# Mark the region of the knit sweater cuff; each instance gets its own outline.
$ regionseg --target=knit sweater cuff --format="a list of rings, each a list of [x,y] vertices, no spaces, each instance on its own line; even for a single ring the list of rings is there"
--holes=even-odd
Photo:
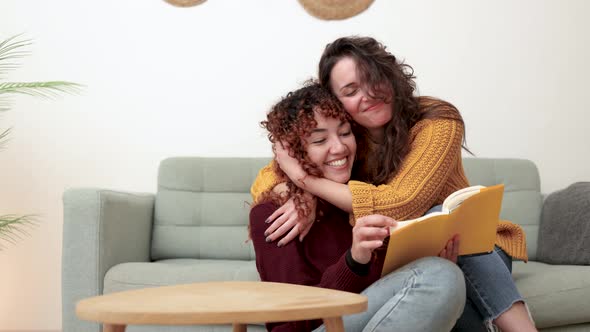
[[[355,220],[368,215],[374,214],[374,204],[372,191],[371,189],[372,185],[365,183],[357,181],[349,181],[348,185],[352,195],[352,207]]]
[[[496,237],[496,244],[514,259],[522,260],[526,262],[528,261],[528,257],[526,243],[526,235],[521,226],[507,221],[501,220],[498,226]]]

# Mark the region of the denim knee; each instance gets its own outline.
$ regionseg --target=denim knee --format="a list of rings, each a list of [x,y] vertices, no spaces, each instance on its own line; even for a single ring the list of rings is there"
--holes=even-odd
[[[448,304],[452,302],[450,299],[454,299],[458,306],[460,306],[462,312],[466,296],[466,289],[463,271],[458,266],[458,265],[446,259],[435,257],[431,257],[428,259],[435,261],[438,265],[438,269],[435,273],[440,283],[445,287],[441,287],[441,296],[449,299]]]
[[[435,257],[427,257],[416,261],[417,266],[424,274],[424,279],[433,283],[433,297],[439,298],[436,302],[445,304],[444,308],[438,308],[438,310],[443,310],[447,309],[458,318],[463,311],[466,299],[466,286],[463,272],[456,264],[446,259]]]
[[[457,266],[449,261],[436,257],[427,257],[412,262],[382,278],[369,288],[373,287],[379,292],[377,297],[387,293],[379,291],[387,289],[387,285],[394,285],[395,292],[375,308],[368,322],[359,324],[364,326],[358,329],[364,332],[395,331],[407,332],[412,331],[450,331],[461,314],[465,303],[465,284],[462,272]],[[367,293],[370,303],[372,294]],[[369,310],[373,307],[369,304]]]

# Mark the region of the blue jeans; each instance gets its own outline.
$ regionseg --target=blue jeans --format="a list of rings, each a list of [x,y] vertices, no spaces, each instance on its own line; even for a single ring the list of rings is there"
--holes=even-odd
[[[463,271],[465,278],[467,297],[465,309],[452,331],[484,332],[491,329],[491,322],[507,310],[515,303],[519,301],[524,301],[517,289],[511,276],[512,258],[505,253],[502,249],[496,246],[494,251],[489,254],[470,256],[459,256],[457,264]],[[426,214],[442,210],[442,206],[438,205],[429,210]]]
[[[408,264],[376,281],[360,294],[368,296],[368,310],[362,313],[343,317],[345,331],[361,331],[365,332],[388,331],[404,332],[409,331],[450,331],[463,311],[465,300],[465,284],[461,270],[452,262],[436,257],[426,257]],[[325,331],[323,324],[314,331]]]
[[[517,290],[511,275],[512,260],[500,247],[495,247],[495,250],[489,254],[474,256],[461,256],[458,260],[458,264],[465,276],[466,287],[467,291],[467,300],[464,313],[462,314],[453,331],[488,331],[492,321],[507,310],[515,303],[519,301],[524,301],[522,297]]]

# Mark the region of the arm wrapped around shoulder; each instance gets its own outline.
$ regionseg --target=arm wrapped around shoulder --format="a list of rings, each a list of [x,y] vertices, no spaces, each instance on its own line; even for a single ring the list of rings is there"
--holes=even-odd
[[[253,201],[253,205],[260,203],[263,197],[263,194],[268,192],[272,190],[275,186],[281,182],[275,171],[277,167],[276,162],[273,160],[268,164],[260,170],[254,182],[251,187],[250,191]]]

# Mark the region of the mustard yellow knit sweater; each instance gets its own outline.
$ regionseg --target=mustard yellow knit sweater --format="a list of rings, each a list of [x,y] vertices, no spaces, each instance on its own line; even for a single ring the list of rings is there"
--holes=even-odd
[[[421,216],[433,206],[442,203],[445,198],[455,191],[469,186],[462,164],[461,149],[463,126],[459,121],[447,119],[426,119],[419,122],[411,129],[410,136],[411,148],[397,173],[388,183],[379,186],[352,180],[348,184],[352,197],[353,214],[351,218],[352,222],[356,219],[372,214],[382,214],[398,220],[412,219]],[[516,259],[528,260],[525,235],[520,225],[501,220],[498,226],[496,244]],[[272,189],[279,181],[270,164],[261,169],[251,189],[251,193],[255,202],[261,194]]]

